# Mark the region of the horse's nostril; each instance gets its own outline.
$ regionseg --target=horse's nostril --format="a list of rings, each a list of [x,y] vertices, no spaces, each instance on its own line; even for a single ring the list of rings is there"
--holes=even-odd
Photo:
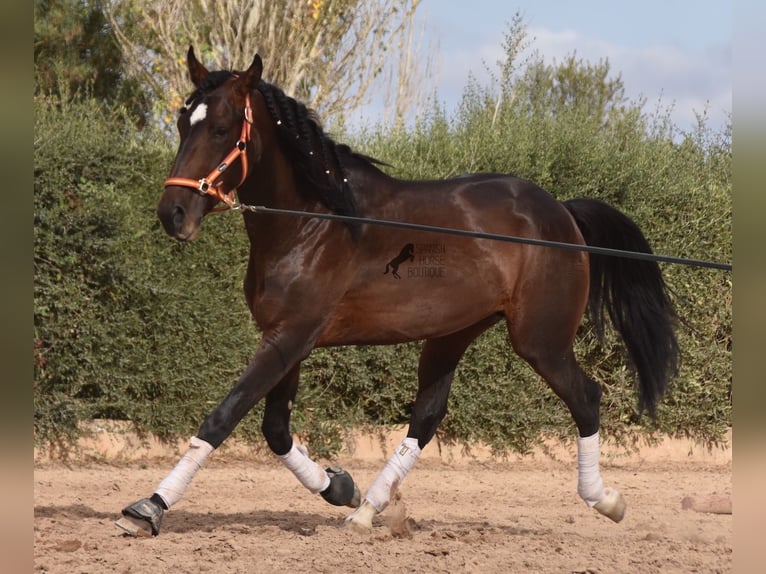
[[[184,208],[180,205],[176,205],[173,209],[172,214],[172,220],[173,226],[176,231],[180,230],[183,227],[186,213]]]

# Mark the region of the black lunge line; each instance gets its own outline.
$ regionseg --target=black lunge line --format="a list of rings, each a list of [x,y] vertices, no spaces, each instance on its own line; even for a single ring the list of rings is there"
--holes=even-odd
[[[585,252],[601,255],[670,263],[732,271],[732,265],[723,263],[661,255],[601,247],[568,243],[532,238],[489,233],[396,221],[356,217],[327,213],[320,213],[273,208],[260,205],[250,205],[240,204],[235,209],[262,214],[268,214],[321,219],[335,221],[359,223],[395,228],[416,230],[467,237],[533,245]]]

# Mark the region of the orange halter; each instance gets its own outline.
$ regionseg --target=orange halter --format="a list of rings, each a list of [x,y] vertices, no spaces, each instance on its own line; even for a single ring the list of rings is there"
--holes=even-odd
[[[253,122],[249,93],[245,98],[244,118],[240,137],[232,151],[224,158],[222,162],[205,177],[198,180],[179,177],[172,177],[165,180],[164,187],[179,186],[190,188],[204,195],[211,195],[219,202],[225,203],[227,207],[217,208],[212,211],[215,212],[237,208],[235,191],[244,181],[248,174],[247,144],[251,141],[251,127]],[[240,182],[230,191],[225,191],[222,186],[223,181],[215,182],[237,158],[242,161],[242,176]]]

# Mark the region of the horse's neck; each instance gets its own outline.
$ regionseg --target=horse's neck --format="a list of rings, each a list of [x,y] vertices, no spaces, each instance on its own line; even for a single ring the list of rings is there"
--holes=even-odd
[[[319,201],[310,199],[300,192],[291,166],[280,150],[271,148],[269,152],[263,154],[240,191],[239,198],[243,204],[263,206],[269,208],[305,212],[324,211]],[[311,219],[275,214],[256,214],[245,212],[246,227],[251,245],[259,251],[280,245],[279,251],[304,240],[306,234],[302,232],[307,226],[315,223]]]
[[[305,208],[305,201],[298,190],[293,171],[285,156],[278,147],[269,145],[265,147],[264,151],[258,161],[253,167],[250,174],[240,189],[239,197],[242,203],[260,205],[273,208],[288,209],[300,209]]]
[[[243,186],[240,196],[242,203],[307,213],[329,213],[329,208],[316,197],[312,197],[311,193],[302,193],[300,189],[289,159],[277,145],[263,145],[264,153]],[[338,237],[344,236],[346,224],[334,222],[327,225],[319,225],[320,220],[307,217],[270,214],[246,217],[248,234],[252,245],[260,245],[259,250],[263,248],[264,243],[282,242],[296,245],[302,241],[312,241],[311,236],[323,229]],[[349,159],[347,174],[358,211],[357,215],[363,217],[376,217],[381,207],[386,205],[396,194],[399,188],[406,187],[407,183],[390,177],[375,167],[356,159]],[[335,241],[326,236],[326,241]]]

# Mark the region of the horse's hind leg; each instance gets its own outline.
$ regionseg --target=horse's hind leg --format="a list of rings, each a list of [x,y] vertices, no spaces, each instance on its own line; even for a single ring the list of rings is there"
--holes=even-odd
[[[271,450],[296,477],[302,485],[314,494],[320,493],[326,501],[334,505],[357,507],[360,501],[360,494],[350,474],[338,467],[331,467],[325,470],[309,457],[305,447],[297,445],[293,441],[289,424],[293,403],[296,395],[299,381],[299,364],[273,389],[266,395],[262,432]]]
[[[373,516],[384,509],[389,503],[396,490],[417,461],[423,448],[433,437],[439,424],[446,414],[448,397],[455,370],[463,354],[472,341],[488,328],[503,317],[492,316],[463,330],[444,337],[427,340],[421,352],[418,371],[419,386],[411,417],[407,436],[395,450],[384,468],[367,491],[364,500],[359,508],[347,518],[347,523],[356,529],[367,530],[371,528]]]
[[[519,322],[509,320],[508,324],[510,337],[514,350],[538,372],[568,407],[578,428],[578,494],[589,505],[616,522],[623,518],[626,506],[621,494],[614,489],[604,487],[599,468],[599,410],[601,394],[600,386],[583,372],[575,358],[571,344],[580,318],[571,311],[551,297],[537,314],[528,308]],[[564,297],[558,301],[567,301]]]

